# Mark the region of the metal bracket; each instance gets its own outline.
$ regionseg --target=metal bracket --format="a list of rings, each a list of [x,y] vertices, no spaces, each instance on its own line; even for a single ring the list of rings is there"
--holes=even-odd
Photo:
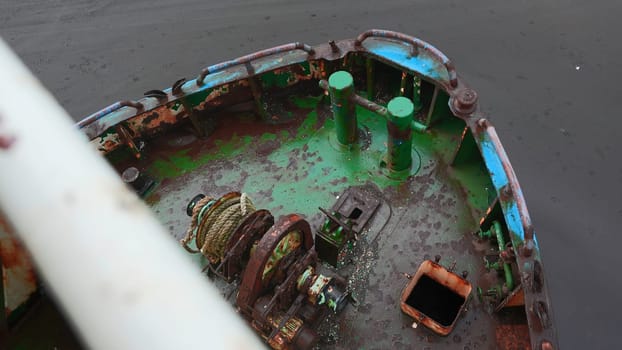
[[[346,243],[352,239],[356,239],[375,213],[380,205],[380,200],[361,190],[355,187],[350,187],[344,191],[337,201],[329,211],[319,208],[326,216],[326,220],[323,224],[317,231],[315,238],[315,248],[318,253],[318,257],[336,267],[341,252]]]

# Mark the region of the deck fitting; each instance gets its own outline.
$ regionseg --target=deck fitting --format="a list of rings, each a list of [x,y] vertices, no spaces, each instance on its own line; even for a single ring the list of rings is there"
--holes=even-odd
[[[329,78],[328,83],[329,91],[336,128],[338,141],[344,145],[351,145],[355,143],[358,137],[357,126],[357,120],[355,112],[355,106],[350,97],[354,94],[354,81],[352,76],[349,72],[343,71],[339,71],[332,74]]]

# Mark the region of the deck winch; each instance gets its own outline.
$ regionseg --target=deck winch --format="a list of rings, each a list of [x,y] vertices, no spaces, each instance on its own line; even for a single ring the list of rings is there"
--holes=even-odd
[[[248,196],[244,193],[230,192],[216,199],[199,194],[188,203],[187,212],[192,218],[191,225],[181,243],[188,251],[204,255],[208,260],[206,270],[230,283],[239,282],[235,304],[242,315],[261,336],[275,349],[309,349],[317,342],[318,336],[314,329],[316,324],[328,310],[339,313],[347,303],[346,282],[338,276],[327,276],[318,271],[318,260],[309,223],[297,214],[289,214],[276,221],[270,212],[263,209],[257,210]],[[196,247],[190,246],[193,240]]]

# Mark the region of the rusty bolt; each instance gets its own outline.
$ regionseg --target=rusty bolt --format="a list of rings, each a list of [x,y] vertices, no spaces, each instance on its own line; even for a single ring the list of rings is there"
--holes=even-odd
[[[478,98],[477,94],[473,89],[467,88],[468,89],[461,90],[458,95],[458,99],[457,99],[460,107],[463,108],[469,108],[473,107],[476,103]]]
[[[553,350],[554,348],[551,342],[547,340],[543,340],[541,343],[541,350]]]
[[[534,247],[534,243],[532,239],[527,239],[525,242],[524,246],[522,248],[522,255],[525,257],[529,257],[532,255]]]
[[[513,192],[511,187],[510,184],[506,184],[506,185],[502,187],[501,192],[503,199],[508,200],[509,200],[512,195]]]
[[[475,111],[477,104],[478,96],[474,89],[466,88],[459,91],[453,100],[453,106],[456,112],[460,114],[464,114],[465,115],[470,114]]]
[[[123,171],[121,177],[124,182],[132,187],[138,194],[142,196],[149,189],[152,184],[153,186],[153,181],[142,173],[135,167],[129,167]]]

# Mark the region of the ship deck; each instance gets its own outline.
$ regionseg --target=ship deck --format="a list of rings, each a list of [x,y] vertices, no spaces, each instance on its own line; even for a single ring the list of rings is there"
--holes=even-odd
[[[270,105],[279,107],[268,121],[258,121],[248,104],[214,112],[208,137],[197,137],[189,124],[150,140],[138,161],[122,151],[110,153],[109,159],[120,172],[128,166],[135,166],[155,180],[156,184],[145,199],[161,222],[175,239],[182,238],[190,222],[185,206],[196,194],[203,193],[216,197],[231,191],[246,192],[258,208],[270,209],[275,218],[291,213],[300,213],[316,230],[325,219],[317,207],[330,208],[346,189],[355,187],[379,200],[381,205],[355,244],[347,260],[338,270],[324,264],[322,268],[346,277],[356,303],[351,303],[338,315],[329,317],[320,327],[320,348],[386,349],[433,348],[494,349],[501,338],[504,343],[518,340],[514,345],[528,344],[529,339],[524,312],[504,311],[496,314],[476,297],[475,287],[497,280],[496,272],[486,272],[482,259],[491,246],[478,240],[474,234],[479,228],[479,222],[496,196],[484,166],[477,163],[450,165],[461,139],[465,123],[456,117],[439,120],[429,131],[413,134],[413,166],[407,176],[395,176],[380,166],[386,147],[387,133],[385,120],[373,112],[357,107],[360,143],[355,149],[345,150],[335,141],[334,124],[327,95],[288,90],[288,95],[274,96]],[[399,301],[402,290],[424,260],[433,259],[440,254],[442,265],[455,268],[456,273],[467,272],[474,289],[465,311],[460,316],[452,333],[444,338],[421,326],[412,328],[413,319],[401,312]],[[215,277],[214,282],[233,303],[232,287]],[[204,257],[192,255],[199,270],[207,263]]]

